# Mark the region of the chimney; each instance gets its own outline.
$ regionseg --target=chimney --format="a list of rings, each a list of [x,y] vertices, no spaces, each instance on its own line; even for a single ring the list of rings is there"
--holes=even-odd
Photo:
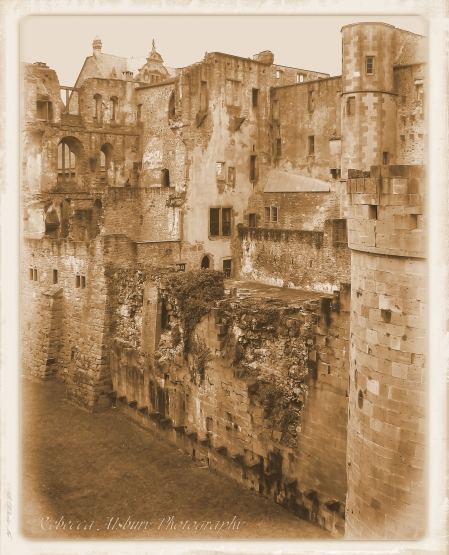
[[[93,47],[93,55],[96,56],[97,56],[102,53],[101,52],[102,44],[101,40],[97,35],[93,41],[92,45]]]

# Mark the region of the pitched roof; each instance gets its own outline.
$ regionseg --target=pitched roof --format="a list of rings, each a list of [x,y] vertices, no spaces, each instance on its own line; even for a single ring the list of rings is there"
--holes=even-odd
[[[273,169],[269,171],[264,189],[264,193],[281,193],[286,192],[290,193],[311,192],[330,192],[330,184],[326,181],[314,178],[297,173],[277,169]]]

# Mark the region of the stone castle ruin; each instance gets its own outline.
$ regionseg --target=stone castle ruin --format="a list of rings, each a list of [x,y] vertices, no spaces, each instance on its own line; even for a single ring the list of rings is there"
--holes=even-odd
[[[383,23],[358,23],[342,27],[342,76],[277,65],[269,50],[247,58],[217,52],[207,53],[200,62],[180,69],[167,68],[154,45],[144,61],[105,54],[98,38],[73,87],[61,86],[55,72],[42,62],[24,65],[22,196],[22,302],[23,366],[28,376],[63,379],[70,399],[94,411],[117,406],[135,420],[202,461],[336,534],[352,538],[414,538],[423,534],[424,478],[426,265],[424,243],[424,108],[425,38]]]

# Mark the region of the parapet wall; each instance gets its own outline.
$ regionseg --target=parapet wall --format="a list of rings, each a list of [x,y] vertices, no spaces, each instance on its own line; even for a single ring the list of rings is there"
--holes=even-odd
[[[346,231],[346,220],[327,220],[324,227],[324,231],[295,230],[291,229],[251,228],[241,227],[239,231],[239,241],[238,245],[240,266],[239,271],[242,278],[249,279],[280,286],[296,287],[304,289],[331,293],[334,289],[338,289],[341,282],[349,282],[350,266],[350,252],[347,246]]]

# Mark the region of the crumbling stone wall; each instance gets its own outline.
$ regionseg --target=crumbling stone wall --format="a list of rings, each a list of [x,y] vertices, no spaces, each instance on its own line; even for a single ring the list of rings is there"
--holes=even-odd
[[[56,374],[67,383],[67,396],[82,405],[93,408],[110,387],[105,351],[107,324],[106,290],[103,267],[102,247],[100,239],[88,245],[81,242],[51,239],[31,240],[26,240],[22,266],[22,283],[21,304],[29,309],[23,311],[22,333],[23,337],[23,362],[25,371],[40,377],[48,377]],[[31,279],[31,269],[36,270],[37,280]],[[57,283],[55,283],[55,269],[57,273]]]
[[[282,504],[304,517],[318,522],[336,534],[341,533],[343,525],[345,468],[345,427],[342,422],[345,417],[348,325],[347,306],[338,304],[338,296],[321,304],[318,296],[311,293],[296,296],[295,302],[269,299],[223,296],[223,275],[208,271],[164,275],[130,271],[117,270],[110,275],[114,301],[110,356],[113,387],[118,403],[141,422],[145,422],[195,457]],[[320,433],[333,435],[333,443],[324,447],[318,442]],[[325,400],[333,417],[317,417]],[[313,456],[320,458],[320,469],[313,479]],[[318,486],[322,477],[325,488]]]
[[[326,292],[331,292],[339,287],[340,282],[348,282],[350,270],[350,253],[346,243],[345,232],[346,222],[342,220],[329,220],[323,231],[292,230],[260,228],[254,229],[241,227],[239,231],[239,259],[240,263],[239,272],[242,277],[276,285]]]

